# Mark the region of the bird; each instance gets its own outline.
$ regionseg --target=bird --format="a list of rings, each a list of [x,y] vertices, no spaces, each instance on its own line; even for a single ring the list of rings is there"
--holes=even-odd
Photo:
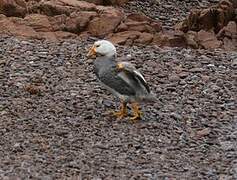
[[[117,62],[117,54],[115,46],[111,42],[107,40],[98,40],[94,42],[94,43],[87,53],[87,58],[96,59],[93,62],[95,75],[105,88],[120,99],[121,103],[120,110],[112,113],[119,119],[121,119],[128,116],[128,112],[127,107],[128,103],[131,103],[131,107],[133,112],[133,116],[129,119],[134,122],[141,118],[142,114],[140,107],[140,103],[145,102],[154,102],[156,99],[155,94],[151,91],[149,86],[141,72],[137,70],[133,64],[125,61]]]

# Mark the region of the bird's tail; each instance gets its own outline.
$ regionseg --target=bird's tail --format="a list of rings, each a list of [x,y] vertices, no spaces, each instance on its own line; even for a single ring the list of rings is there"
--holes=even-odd
[[[146,103],[154,103],[158,100],[156,96],[157,95],[152,92],[151,92],[145,96],[142,97],[142,101]]]

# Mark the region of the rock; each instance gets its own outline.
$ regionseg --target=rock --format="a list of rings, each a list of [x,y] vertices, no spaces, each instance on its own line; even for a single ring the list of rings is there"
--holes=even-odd
[[[210,78],[210,76],[205,75],[201,75],[202,80],[205,82],[207,82]]]
[[[135,21],[131,21],[129,22],[125,22],[126,27],[127,25],[127,30],[129,31],[133,31],[146,32],[150,32],[152,33],[153,32],[154,34],[155,30],[151,27],[150,27],[146,21],[140,22]]]
[[[198,138],[202,138],[204,136],[210,135],[208,134],[212,131],[208,128],[205,128],[196,132],[196,137]]]
[[[226,26],[222,29],[220,31],[217,36],[219,37],[217,38],[226,37],[233,39],[237,39],[237,26],[236,22],[232,21],[230,21],[227,26]]]
[[[3,28],[0,28],[0,34],[6,34],[15,36],[20,37],[25,39],[26,38],[46,39],[50,41],[56,41],[59,39],[72,38],[76,39],[78,35],[67,32],[59,31],[54,32],[54,30],[47,17],[48,16],[37,14],[32,14],[23,19],[15,17],[11,17],[9,18],[1,16],[0,19],[0,26]]]
[[[159,22],[152,19],[148,17],[147,16],[140,13],[131,13],[127,15],[127,23],[126,23],[130,29],[128,30],[135,30],[140,31],[139,28],[143,30],[141,31],[152,32],[160,32],[162,30],[162,26]]]
[[[190,72],[197,73],[203,72],[205,70],[202,68],[193,68],[189,70]]]
[[[221,41],[217,40],[217,39],[214,32],[212,31],[209,32],[202,30],[198,32],[197,36],[197,40],[200,46],[206,49],[213,49],[220,48],[220,47],[222,43]]]
[[[176,82],[180,80],[180,77],[179,76],[174,74],[174,75],[169,76],[169,80],[172,82],[175,82],[176,80]]]
[[[29,7],[29,12],[34,13],[38,13],[43,14],[49,16],[53,16],[65,14],[65,15],[69,15],[76,9],[74,8],[69,6],[65,6],[58,4],[57,5],[55,1],[43,1],[40,3],[38,3],[33,6]]]
[[[223,42],[223,48],[228,51],[232,51],[237,50],[237,26],[236,22],[232,21],[231,20],[228,24],[228,25],[221,29],[217,35],[217,36],[220,40],[221,38]]]
[[[179,33],[171,31],[164,34],[165,33],[158,33],[154,36],[153,43],[154,44],[158,45],[162,47],[162,46],[179,47],[185,47],[187,46],[185,38],[183,33]]]
[[[56,37],[58,38],[56,39],[76,39],[78,36],[75,34],[68,32],[60,31],[55,31],[57,32],[54,32]]]
[[[198,47],[198,43],[196,42],[197,40],[197,32],[193,31],[189,31],[184,35],[186,40],[187,46],[191,47],[192,48],[197,49]]]
[[[178,121],[182,120],[182,116],[180,114],[173,112],[169,115],[176,120],[180,120]]]
[[[104,0],[103,3],[103,5],[122,5],[128,2],[130,0]]]
[[[58,39],[55,34],[54,32],[40,32],[39,35],[43,38],[41,39],[46,39],[46,40],[54,42],[59,40]]]
[[[31,15],[27,15],[24,19],[25,20],[27,25],[33,28],[35,31],[40,32],[48,32],[53,30],[53,29],[47,16],[46,15],[36,14],[29,14]]]
[[[128,26],[124,23],[122,21],[118,27],[117,27],[115,31],[118,32],[127,31],[128,30]]]
[[[28,11],[33,13],[37,13],[44,14],[50,16],[52,16],[64,14],[69,16],[72,12],[81,10],[86,11],[91,11],[95,10],[96,6],[95,4],[86,2],[85,1],[69,0],[52,0],[48,1],[43,1],[34,5],[35,6],[29,7]]]
[[[158,22],[153,22],[149,25],[157,32],[163,31],[162,30],[162,24]]]
[[[93,12],[87,11],[82,11],[80,12],[74,12],[66,19],[65,28],[67,31],[77,33],[82,31],[85,30],[89,22],[93,17],[97,16],[97,13],[92,11]]]
[[[126,41],[131,40],[133,42],[134,40],[139,38],[141,34],[140,32],[136,31],[126,31],[122,32],[119,32],[112,35],[113,36],[109,38],[110,41],[116,44],[120,44],[122,45],[126,43]]]
[[[24,21],[20,18],[15,18],[14,20],[9,18],[2,18],[0,21],[0,34],[6,34],[15,36],[19,37],[28,38],[35,38],[40,39],[40,37],[38,33],[31,27],[28,26],[21,22]]]
[[[91,33],[92,36],[104,36],[110,33],[114,32],[114,31],[123,19],[124,18],[124,14],[120,11],[116,9],[111,7],[111,8],[105,10],[99,17],[95,17],[94,19],[89,22],[87,30]]]
[[[43,89],[39,86],[33,85],[34,84],[31,84],[24,86],[24,90],[28,92],[33,95],[37,95],[41,94],[42,90]]]
[[[122,5],[128,2],[130,0],[117,0],[114,2],[118,5]]]
[[[64,39],[76,39],[78,36],[75,34],[69,32],[61,31],[57,31],[55,32],[40,32],[40,35],[42,39],[45,39],[49,41],[57,41],[61,39],[61,40]]]
[[[3,15],[9,16],[24,17],[26,13],[26,2],[23,0],[0,0],[0,14],[5,14]]]
[[[67,17],[65,14],[60,14],[62,15],[58,15],[51,17],[49,16],[48,18],[53,29],[53,31],[62,31],[66,29],[66,25],[65,25]]]
[[[138,39],[135,39],[134,43],[135,41],[135,43],[144,44],[146,45],[151,43],[153,39],[154,36],[150,33],[149,33],[144,32],[140,34]]]
[[[145,15],[140,13],[131,13],[127,15],[127,19],[130,20],[140,22],[145,22],[143,21],[147,22],[151,22],[155,21]]]
[[[234,9],[236,5],[235,1],[225,0],[221,0],[218,4],[205,9],[198,9],[192,10],[189,16],[183,21],[175,25],[175,29],[185,32],[186,43],[189,47],[196,48],[201,47],[207,49],[213,49],[220,48],[223,43],[223,48],[227,50],[235,50],[237,45],[236,43],[237,35],[237,30],[236,23],[234,20],[235,16],[235,11]],[[230,39],[226,39],[226,37],[229,38]]]
[[[99,5],[122,5],[128,2],[130,0],[85,0],[85,1]]]
[[[183,79],[187,77],[189,74],[188,72],[182,72],[178,74],[179,77]]]
[[[89,11],[94,10],[95,10],[96,5],[92,3],[89,3],[85,1],[71,0],[54,0],[56,3],[57,4],[64,6],[69,6],[77,8],[79,8],[79,10]]]
[[[223,46],[222,47],[227,51],[236,51],[237,49],[237,39],[230,39],[226,37],[223,39]]]
[[[84,0],[84,1],[98,5],[103,5],[103,0]]]
[[[205,9],[199,10],[196,9],[191,11],[190,15],[183,21],[177,24],[176,24],[175,28],[184,32],[186,32],[190,30],[195,31],[205,30],[206,31],[213,29],[215,33],[219,32],[220,29],[227,25],[229,21],[234,20],[235,15],[234,4],[230,2],[232,1],[226,0],[221,0],[218,4]]]

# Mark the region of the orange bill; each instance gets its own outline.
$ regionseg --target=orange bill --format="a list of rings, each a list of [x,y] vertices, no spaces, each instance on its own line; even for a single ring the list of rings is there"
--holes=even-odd
[[[96,50],[94,46],[92,46],[89,51],[87,55],[87,57],[90,57],[88,58],[93,57],[96,55]]]

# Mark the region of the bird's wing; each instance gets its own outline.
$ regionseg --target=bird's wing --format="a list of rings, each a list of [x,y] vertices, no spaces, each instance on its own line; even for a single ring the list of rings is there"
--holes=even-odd
[[[150,89],[144,77],[143,76],[131,63],[127,62],[120,62],[118,63],[117,64],[117,68],[119,71],[118,76],[123,79],[126,83],[130,85],[134,88],[141,88],[141,85],[145,88],[148,93],[150,93]]]

